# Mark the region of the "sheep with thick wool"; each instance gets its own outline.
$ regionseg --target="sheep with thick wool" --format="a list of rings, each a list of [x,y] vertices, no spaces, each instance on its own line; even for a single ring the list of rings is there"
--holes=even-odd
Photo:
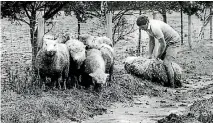
[[[64,43],[64,44],[69,40],[73,39],[74,36],[70,33],[57,33],[59,34],[55,35],[54,39],[55,39],[60,43]]]
[[[37,54],[36,59],[36,68],[38,69],[39,73],[42,83],[42,89],[45,89],[46,77],[50,77],[51,78],[51,82],[54,83],[54,87],[56,87],[57,82],[59,86],[59,89],[61,89],[61,85],[60,83],[62,79],[64,85],[64,89],[66,89],[66,82],[68,81],[69,73],[70,60],[69,53],[67,46],[64,44],[59,43],[55,40],[54,40],[44,37],[43,40],[43,46],[39,51]]]
[[[145,58],[141,57],[127,57],[124,63],[125,63],[124,67],[128,74],[129,73],[135,75],[144,79],[155,81],[156,81],[165,86],[170,86],[170,84],[169,84],[166,70],[162,60],[150,59]],[[181,81],[182,71],[181,67],[177,64],[173,62],[172,61],[173,70],[174,68],[175,78],[175,86],[177,87],[181,87],[182,85]]]
[[[94,36],[87,34],[83,34],[79,36],[79,40],[83,42],[87,47],[89,49],[96,48],[96,49],[100,48],[101,43],[102,44],[106,44],[112,47],[113,46],[113,42],[110,40],[111,39],[105,36],[100,37]]]
[[[74,83],[79,83],[80,81],[81,69],[84,62],[86,58],[86,54],[85,45],[81,42],[79,40],[73,39],[69,39],[71,40],[66,41],[66,43],[65,43],[69,51],[70,55],[70,75],[72,78],[70,79],[75,79]]]
[[[99,51],[100,50],[102,54],[102,56],[105,62],[105,65],[106,71],[104,72],[109,73],[109,81],[111,81],[113,72],[114,58],[115,54],[114,56],[114,51],[112,47],[106,44],[101,44],[100,47]]]
[[[86,58],[86,51],[85,47],[86,47],[83,43],[78,40],[74,39],[71,39],[67,41],[66,44],[68,48],[70,54],[73,60],[76,64],[77,65],[77,69],[81,69],[80,68]]]
[[[105,63],[104,59],[103,59],[101,51],[97,49],[88,49],[86,53],[86,58],[84,64],[84,73],[82,77],[83,81],[85,87],[89,87],[92,84],[96,85],[95,86],[94,88],[98,90],[100,89],[103,84],[105,84],[108,76],[109,75],[105,73],[106,70]]]

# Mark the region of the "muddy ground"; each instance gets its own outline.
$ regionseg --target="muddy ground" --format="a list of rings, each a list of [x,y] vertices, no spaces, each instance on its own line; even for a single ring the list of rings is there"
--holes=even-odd
[[[106,114],[95,117],[85,121],[85,123],[106,123],[110,122],[115,123],[152,123],[156,122],[163,123],[171,123],[175,122],[180,123],[198,123],[200,122],[205,123],[209,123],[213,122],[213,84],[213,40],[199,40],[201,41],[194,42],[193,49],[189,51],[187,44],[183,45],[176,62],[180,64],[183,69],[183,87],[174,89],[169,88],[154,84],[149,83],[145,83],[141,79],[141,83],[150,88],[152,92],[151,93],[147,92],[146,94],[142,95],[134,96],[134,101],[131,103],[116,103],[112,106],[110,108]]]

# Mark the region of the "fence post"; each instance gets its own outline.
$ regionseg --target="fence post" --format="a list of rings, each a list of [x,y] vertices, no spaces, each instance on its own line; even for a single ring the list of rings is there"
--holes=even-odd
[[[213,14],[212,7],[210,7],[210,39],[213,39],[212,36],[212,22],[213,16],[212,18]]]
[[[108,12],[106,16],[107,24],[107,37],[111,39],[112,41],[112,14],[110,11],[109,14]]]
[[[153,19],[157,19],[157,12],[155,11],[153,11]]]
[[[192,49],[191,41],[192,41],[191,28],[192,23],[191,20],[191,15],[188,15],[188,40],[189,48]]]
[[[140,49],[141,51],[141,29],[139,27],[139,35],[138,48],[138,52],[137,56],[140,56],[141,52]],[[141,15],[141,11],[140,9],[139,15]],[[142,51],[143,51],[143,50],[142,49]]]
[[[37,34],[38,32],[37,37],[37,42],[38,44],[37,50],[38,52],[39,48],[40,50],[43,45],[43,40],[42,40],[45,32],[43,31],[45,31],[44,22],[44,18],[38,18],[38,29]]]
[[[181,6],[181,45],[183,45],[183,8]]]

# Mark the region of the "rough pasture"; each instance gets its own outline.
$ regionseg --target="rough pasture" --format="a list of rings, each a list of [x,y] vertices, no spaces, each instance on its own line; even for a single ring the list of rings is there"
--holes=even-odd
[[[138,31],[130,35],[124,37],[124,40],[120,40],[114,47],[115,53],[115,61],[113,74],[115,79],[105,88],[104,87],[102,93],[97,93],[90,90],[72,88],[66,91],[55,91],[51,90],[47,92],[42,92],[36,85],[36,83],[31,83],[33,76],[29,69],[31,64],[31,48],[29,36],[29,28],[25,25],[12,25],[8,20],[2,19],[2,46],[1,77],[2,81],[1,102],[1,122],[19,122],[80,122],[84,120],[88,123],[86,119],[106,113],[111,105],[115,103],[130,104],[130,107],[135,105],[137,106],[140,104],[144,107],[151,107],[152,100],[148,103],[146,99],[143,105],[140,102],[135,104],[133,100],[135,95],[154,97],[160,98],[159,104],[165,112],[161,112],[164,116],[170,112],[166,109],[172,108],[171,110],[181,107],[188,108],[187,106],[197,100],[205,97],[212,96],[212,84],[207,84],[212,82],[212,45],[211,40],[197,40],[196,37],[199,32],[201,22],[197,18],[193,16],[193,25],[192,27],[194,40],[193,45],[193,50],[189,51],[187,48],[187,35],[184,39],[184,46],[182,52],[179,53],[177,63],[180,64],[183,69],[184,75],[184,87],[179,89],[171,90],[133,76],[126,73],[123,62],[128,56],[136,56],[135,50],[136,52]],[[60,16],[55,19],[60,20],[51,32],[53,34],[64,31],[65,32],[70,32],[75,35],[77,31],[77,20],[73,17]],[[211,100],[208,100],[208,104],[204,101],[195,103],[196,104],[190,106],[190,110],[195,114],[195,120],[200,119],[204,122],[211,114],[208,112],[212,109]],[[170,24],[180,32],[180,24],[179,13],[174,13],[172,14],[168,14],[168,23]],[[142,114],[146,118],[149,118],[147,112],[140,111],[139,115],[132,115],[131,112],[124,112],[134,117],[136,119],[140,119]],[[142,38],[144,51],[147,52],[147,35],[142,31]],[[93,31],[101,32],[99,27],[91,31],[91,29],[86,30],[82,30],[82,33],[97,34]],[[184,19],[184,35],[187,34],[187,19]],[[205,109],[208,115],[199,114]],[[89,27],[93,27],[94,24],[88,21]],[[163,117],[157,117],[161,113],[155,112],[159,114],[155,116],[159,119]],[[98,23],[96,18],[93,22]],[[127,18],[136,19],[133,17],[129,17]],[[118,115],[112,114],[118,118]],[[126,114],[123,116],[129,118]],[[205,33],[207,38],[208,34],[209,33]],[[186,14],[183,18],[187,18]],[[172,99],[172,103],[168,102]],[[156,109],[156,105],[152,108]],[[182,118],[176,117],[178,120]],[[179,104],[176,106],[173,104]],[[169,119],[166,119],[169,123]]]

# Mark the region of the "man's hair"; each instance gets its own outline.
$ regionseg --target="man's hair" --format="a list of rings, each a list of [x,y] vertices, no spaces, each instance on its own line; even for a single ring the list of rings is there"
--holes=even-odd
[[[138,26],[145,25],[149,22],[149,20],[147,16],[143,15],[138,17],[136,22]]]

